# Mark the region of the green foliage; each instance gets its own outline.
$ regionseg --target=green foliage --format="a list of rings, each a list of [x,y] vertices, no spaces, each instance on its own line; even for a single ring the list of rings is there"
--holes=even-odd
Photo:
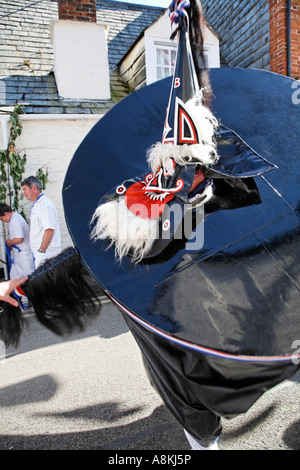
[[[36,176],[41,182],[42,186],[42,190],[44,190],[48,181],[48,173],[47,166],[46,168],[45,165],[43,167],[38,169],[36,175]],[[45,167],[45,170],[42,169]]]
[[[16,105],[10,116],[10,131],[7,149],[1,150],[0,148],[0,202],[7,202],[11,205],[13,210],[19,210],[19,201],[23,198],[21,184],[25,170],[27,158],[25,153],[19,153],[16,149],[16,139],[22,134],[22,126],[19,115],[23,113],[22,109],[20,105]],[[40,178],[44,189],[45,189],[48,177],[48,170],[44,172],[42,168],[39,168],[36,176]]]

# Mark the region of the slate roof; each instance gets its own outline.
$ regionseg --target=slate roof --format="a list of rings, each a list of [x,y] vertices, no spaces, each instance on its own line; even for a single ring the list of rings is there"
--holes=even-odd
[[[129,92],[119,77],[116,68],[117,64],[143,30],[150,26],[166,9],[161,8],[104,0],[97,1],[97,23],[109,25],[108,42],[108,56],[111,78],[111,100],[76,101],[61,99],[58,95],[53,69],[54,62],[53,51],[50,34],[50,22],[58,19],[58,7],[57,0],[0,0],[0,105],[13,106],[15,102],[24,103],[24,113],[81,113],[86,114],[93,113],[102,114],[112,107],[115,103]]]

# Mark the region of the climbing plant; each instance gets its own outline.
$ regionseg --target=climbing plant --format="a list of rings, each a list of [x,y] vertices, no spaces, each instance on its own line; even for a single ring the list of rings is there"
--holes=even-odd
[[[36,173],[36,177],[41,181],[42,189],[43,191],[46,187],[46,185],[48,181],[48,171],[46,166],[44,164],[44,166],[38,169]]]
[[[9,203],[13,210],[19,210],[19,201],[23,198],[21,184],[27,159],[25,152],[20,153],[16,149],[16,139],[22,134],[22,126],[19,115],[23,113],[21,105],[15,105],[10,117],[10,130],[7,148],[2,150],[0,148],[0,202],[5,202]],[[48,177],[48,172],[44,165],[43,167],[38,169],[36,176],[41,180],[44,189],[45,189]]]

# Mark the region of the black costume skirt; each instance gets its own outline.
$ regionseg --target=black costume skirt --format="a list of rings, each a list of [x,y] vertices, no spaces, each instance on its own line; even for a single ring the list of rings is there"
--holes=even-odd
[[[246,412],[263,393],[295,373],[300,366],[289,361],[255,362],[222,358],[200,352],[175,343],[149,330],[124,313],[125,320],[143,355],[145,366],[150,376],[151,380],[167,407],[182,426],[191,434],[200,440],[205,445],[210,445],[222,432],[221,417],[232,418]]]

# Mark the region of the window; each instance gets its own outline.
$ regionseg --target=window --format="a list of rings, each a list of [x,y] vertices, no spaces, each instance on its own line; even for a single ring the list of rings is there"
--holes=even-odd
[[[145,45],[146,67],[146,75],[147,85],[172,75],[174,70],[176,58],[177,48],[177,43],[175,40],[173,41],[167,38],[153,37],[145,35]]]
[[[167,77],[173,75],[174,70],[176,63],[176,46],[170,46],[165,44],[161,44],[155,43],[156,51],[156,81]],[[209,66],[209,50],[204,50],[203,52],[205,67],[208,68]]]
[[[170,38],[174,29],[170,21],[168,9],[157,21],[152,24],[145,30],[143,40],[144,40],[146,83],[148,85],[157,81],[173,75],[175,65],[177,49],[177,34],[172,41]],[[219,40],[217,36],[209,27],[205,26],[204,36],[205,40],[204,45],[204,54],[205,66],[208,68],[220,67]]]
[[[203,50],[203,55],[205,68],[209,68],[209,51],[206,49]]]
[[[146,74],[146,83],[147,85],[172,75],[174,71],[177,51],[177,41],[174,39],[173,41],[167,38],[163,37],[164,32],[162,32],[160,36],[153,37],[149,35],[145,34],[145,52]],[[208,68],[220,67],[219,50],[218,40],[213,38],[216,42],[216,44],[205,42],[204,55],[205,67]]]
[[[156,62],[157,80],[159,80],[172,75],[174,70],[176,58],[176,49],[167,45],[155,44],[156,48]]]

